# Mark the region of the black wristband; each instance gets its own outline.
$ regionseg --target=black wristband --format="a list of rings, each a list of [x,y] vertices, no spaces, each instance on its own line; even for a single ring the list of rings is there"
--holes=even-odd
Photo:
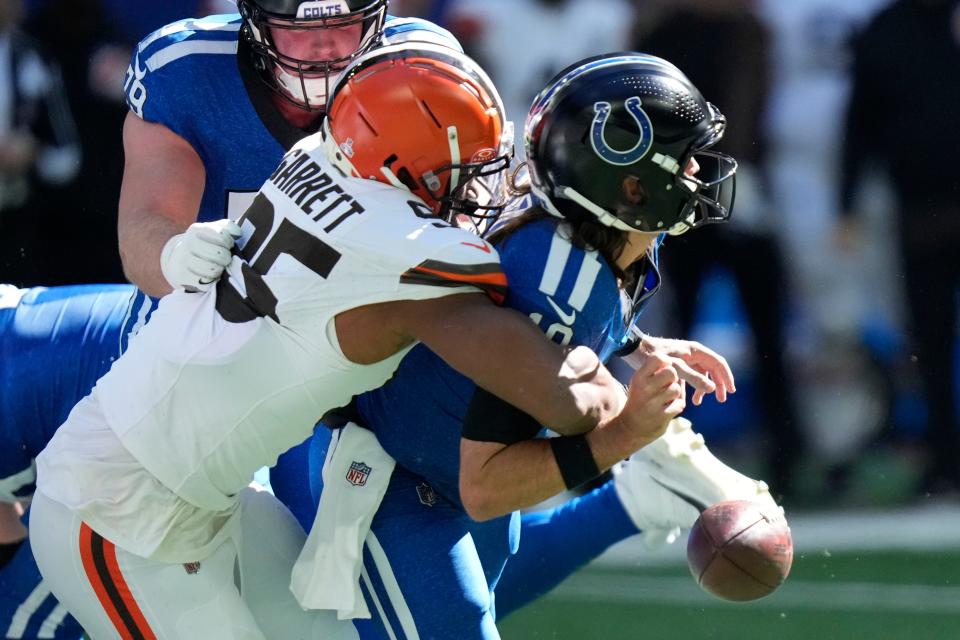
[[[550,438],[551,448],[567,489],[572,489],[599,476],[601,472],[594,459],[585,435]]]
[[[640,346],[642,344],[643,336],[632,336],[612,354],[615,357],[624,358],[635,352]]]

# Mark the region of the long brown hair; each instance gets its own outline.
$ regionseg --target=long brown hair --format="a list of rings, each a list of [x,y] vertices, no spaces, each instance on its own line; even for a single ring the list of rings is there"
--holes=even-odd
[[[636,276],[635,270],[631,268],[625,271],[616,264],[627,242],[627,232],[603,225],[587,212],[576,218],[564,218],[560,228],[564,230],[573,246],[587,251],[596,250],[605,260],[620,282],[621,289],[631,286]],[[560,222],[558,218],[550,214],[537,204],[510,220],[494,231],[488,239],[494,245],[505,240],[522,227],[538,220],[549,219]]]

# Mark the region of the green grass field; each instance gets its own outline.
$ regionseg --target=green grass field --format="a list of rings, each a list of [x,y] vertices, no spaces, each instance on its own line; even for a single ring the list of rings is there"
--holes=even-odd
[[[661,638],[755,640],[939,640],[960,639],[960,548],[953,551],[897,551],[800,554],[795,559],[790,578],[775,594],[751,604],[724,603],[701,591],[682,564],[619,570],[592,567],[582,570],[550,595],[500,623],[504,640],[549,639],[564,640]]]

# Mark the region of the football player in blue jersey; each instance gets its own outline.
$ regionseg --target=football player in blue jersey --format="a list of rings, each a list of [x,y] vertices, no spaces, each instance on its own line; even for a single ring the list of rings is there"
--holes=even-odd
[[[412,40],[434,42],[460,50],[457,40],[448,32],[425,20],[387,16],[388,0],[238,0],[239,13],[175,22],[145,37],[135,51],[124,82],[129,111],[123,130],[125,165],[119,205],[119,244],[125,275],[140,288],[127,331],[136,333],[155,305],[157,298],[180,286],[203,290],[209,288],[227,264],[233,240],[240,233],[232,221],[242,214],[286,151],[300,138],[319,129],[325,106],[330,77],[365,51],[378,46]]]
[[[27,342],[34,346],[31,358],[18,360],[31,365],[28,371],[46,371],[35,367],[38,355],[37,345],[45,345],[47,354],[63,355],[63,348],[75,348],[79,353],[67,361],[78,366],[58,368],[58,383],[50,394],[49,377],[45,385],[35,384],[33,377],[17,374],[12,376],[9,366],[5,367],[7,399],[15,396],[8,382],[26,383],[25,390],[45,389],[44,413],[31,416],[20,415],[24,410],[39,407],[39,403],[24,402],[16,404],[17,416],[5,415],[4,425],[30,424],[44,426],[30,436],[35,442],[4,447],[4,451],[19,451],[30,458],[41,449],[55,427],[78,398],[86,394],[93,382],[109,365],[121,335],[121,327],[130,310],[127,305],[132,287],[109,286],[105,287],[82,287],[30,292],[17,312],[8,312],[4,330],[6,351],[24,355]],[[17,609],[10,614],[18,626],[10,628],[33,629],[29,625],[49,624],[63,618],[64,613],[42,589],[28,547],[23,545],[7,569],[22,565],[27,571],[4,573],[4,579],[16,575],[18,587],[32,582],[26,593],[30,598],[14,602]],[[32,481],[32,468],[28,459],[22,467],[3,474],[9,480],[11,494],[27,496],[30,488],[20,489]],[[15,308],[14,295],[19,300],[23,292],[10,291],[1,307]],[[432,489],[423,489],[424,500],[431,501]],[[56,328],[48,332],[41,331],[41,325]],[[6,456],[3,462],[13,464],[15,460]],[[16,359],[6,359],[7,363],[17,363]],[[22,400],[24,396],[18,391],[16,397]],[[481,530],[473,534],[480,540]],[[647,291],[653,281],[647,280]],[[532,548],[530,540],[524,549]],[[65,629],[71,619],[66,617]],[[13,437],[23,438],[22,432]]]
[[[93,330],[90,317],[74,323],[66,323],[65,316],[83,319],[83,315],[58,313],[51,304],[45,307],[48,318],[58,318],[58,339],[69,340],[64,336],[69,326],[75,329],[83,327],[83,331],[73,338],[76,345],[85,345],[89,355],[100,359],[101,367],[87,371],[75,371],[72,380],[75,387],[59,389],[63,394],[47,394],[47,400],[53,409],[59,408],[62,413],[52,413],[42,418],[12,419],[6,422],[10,425],[43,425],[43,428],[35,428],[30,437],[38,438],[43,435],[42,442],[38,441],[34,449],[39,450],[50,436],[55,426],[62,422],[63,414],[81,397],[88,391],[93,382],[108,366],[117,349],[115,345],[126,338],[119,326],[132,317],[144,317],[147,307],[127,306],[131,291],[131,287],[117,287],[115,292],[118,304],[105,320],[109,320],[110,330]],[[19,328],[32,331],[35,336],[40,334],[33,320],[22,318],[15,324]],[[29,606],[44,604],[43,591],[31,591],[33,599]],[[94,346],[87,335],[91,331],[102,338],[101,343]],[[22,474],[18,471],[11,474],[17,482],[32,473],[32,469]],[[56,605],[49,599],[49,603],[57,615],[62,615],[63,609],[55,609]],[[23,620],[25,609],[16,615]],[[98,312],[92,310],[91,317],[96,318]],[[19,377],[20,382],[31,380],[25,377]],[[23,557],[30,559],[30,554],[27,550]],[[17,487],[18,495],[26,495]],[[19,347],[11,347],[15,351],[19,352]],[[13,391],[6,395],[13,398]],[[26,430],[22,429],[16,433],[21,434]],[[63,304],[67,304],[67,299],[62,299]],[[52,292],[48,297],[55,298]],[[35,603],[38,597],[40,602]]]
[[[192,633],[198,633],[198,627],[202,622],[206,633],[213,633],[219,637],[230,633],[231,626],[224,627],[221,623],[225,620],[234,621],[231,616],[208,619],[198,612],[197,593],[202,591],[204,596],[213,595],[211,607],[216,608],[216,604],[225,594],[221,591],[217,591],[217,585],[231,583],[232,570],[221,573],[218,568],[231,562],[228,556],[219,557],[214,561],[204,561],[204,570],[200,569],[199,564],[191,561],[184,565],[178,560],[163,561],[157,560],[147,560],[145,553],[142,559],[156,569],[146,570],[146,565],[134,560],[132,565],[126,562],[127,555],[123,555],[122,572],[117,570],[115,565],[109,565],[117,547],[111,544],[108,548],[81,526],[79,530],[81,538],[85,537],[91,544],[90,548],[85,547],[77,548],[69,544],[61,544],[61,536],[73,536],[73,531],[54,523],[49,517],[57,518],[67,509],[53,505],[55,498],[51,497],[50,490],[71,492],[78,500],[77,505],[88,504],[92,498],[88,487],[96,485],[97,489],[118,495],[120,501],[104,501],[96,503],[109,512],[114,504],[123,504],[122,510],[129,505],[126,492],[125,480],[119,483],[108,477],[111,470],[119,470],[121,474],[126,473],[125,469],[129,469],[125,462],[121,464],[121,468],[114,466],[110,460],[111,455],[122,456],[125,461],[130,454],[122,443],[115,447],[112,439],[118,438],[107,434],[107,439],[112,441],[107,447],[114,447],[105,453],[102,441],[97,441],[95,445],[88,435],[93,434],[98,438],[106,432],[87,429],[85,424],[74,428],[82,418],[76,417],[83,411],[75,409],[64,427],[60,429],[54,437],[53,444],[49,445],[39,457],[40,469],[37,496],[34,500],[33,511],[34,531],[35,549],[45,549],[43,553],[38,552],[46,578],[56,577],[58,586],[55,590],[58,594],[69,594],[73,599],[70,609],[79,615],[81,610],[87,611],[89,621],[97,618],[96,623],[102,629],[122,628],[144,630],[150,624],[154,624],[148,619],[156,616],[163,628],[171,630],[176,626],[178,638],[183,633],[187,638]],[[664,362],[656,363],[641,382],[632,389],[625,406],[623,396],[619,388],[610,388],[611,395],[610,401],[598,408],[593,403],[597,400],[606,400],[606,396],[601,397],[595,393],[587,398],[581,392],[591,391],[587,379],[605,374],[603,368],[592,353],[587,357],[587,349],[572,348],[564,351],[570,355],[571,362],[564,361],[560,367],[548,369],[552,374],[555,370],[560,372],[559,379],[555,381],[549,376],[545,381],[542,376],[534,377],[536,387],[541,387],[544,393],[532,392],[525,397],[517,393],[517,386],[511,383],[508,392],[504,394],[514,399],[518,406],[531,406],[531,402],[539,401],[548,406],[546,415],[553,416],[569,409],[574,413],[588,413],[583,419],[588,420],[605,411],[616,412],[619,408],[624,407],[623,415],[627,413],[626,407],[634,407],[635,411],[630,412],[630,418],[615,420],[620,429],[644,431],[651,440],[662,431],[670,417],[674,416],[682,404],[681,389],[678,383],[678,375]],[[315,138],[303,143],[305,147],[311,144],[316,145],[318,140],[326,140],[325,151],[328,162],[334,162],[334,155],[340,163],[335,166],[347,165],[351,167],[351,175],[366,176],[379,172],[388,178],[390,183],[404,184],[405,175],[413,185],[409,190],[419,190],[422,185],[437,203],[453,200],[453,194],[441,195],[443,187],[453,189],[454,179],[466,177],[466,170],[474,171],[494,160],[496,155],[495,148],[499,147],[500,132],[503,128],[496,128],[496,134],[493,138],[494,144],[488,144],[480,149],[472,149],[468,146],[461,147],[458,143],[458,131],[463,132],[469,130],[472,123],[467,116],[463,116],[464,121],[449,118],[446,108],[431,111],[429,106],[420,107],[422,101],[414,101],[410,109],[426,122],[428,112],[436,125],[431,131],[439,128],[444,135],[433,134],[430,158],[438,158],[445,161],[430,164],[425,168],[414,163],[408,163],[409,158],[393,168],[397,173],[391,173],[390,160],[384,165],[384,156],[380,155],[376,157],[376,164],[373,170],[361,169],[358,160],[365,146],[358,144],[348,153],[348,142],[359,139],[355,134],[353,138],[331,137],[336,130],[336,124],[326,128],[327,138]],[[486,269],[487,262],[478,262],[481,269],[474,270],[466,269],[479,260],[494,260],[497,254],[482,240],[476,239],[472,242],[467,241],[459,242],[462,232],[449,229],[449,225],[435,220],[433,223],[415,219],[429,217],[422,208],[414,206],[416,202],[406,202],[413,208],[413,212],[407,211],[406,219],[397,215],[403,222],[412,224],[417,233],[404,233],[403,238],[412,240],[426,233],[438,233],[434,228],[446,229],[457,234],[451,242],[451,249],[444,254],[444,260],[425,261],[420,267],[406,271],[400,270],[394,276],[389,273],[385,275],[376,269],[377,261],[373,260],[365,262],[363,251],[355,251],[350,255],[348,266],[360,273],[370,270],[377,272],[377,277],[357,280],[348,278],[354,271],[346,270],[347,280],[341,277],[336,286],[342,286],[348,289],[361,282],[368,288],[381,285],[392,295],[397,284],[406,284],[441,287],[449,287],[454,278],[461,273],[464,277],[464,281],[495,285],[500,282],[499,272],[492,274]],[[96,398],[104,398],[108,394],[112,396],[109,401],[123,408],[121,412],[136,404],[128,400],[131,393],[130,378],[138,376],[125,376],[123,365],[127,366],[130,373],[137,370],[137,357],[150,360],[156,352],[156,360],[164,371],[172,375],[174,380],[181,380],[182,371],[177,368],[163,368],[167,355],[161,333],[166,325],[153,322],[147,331],[153,331],[153,342],[148,341],[146,336],[140,337],[133,350],[128,352],[125,359],[121,357],[119,370],[116,366],[98,383],[97,390],[102,392]],[[112,523],[129,519],[133,524],[139,521],[148,523],[148,527],[155,527],[145,534],[137,525],[122,532],[125,540],[136,541],[146,538],[147,544],[151,544],[156,540],[179,539],[170,546],[180,545],[181,527],[162,527],[163,518],[169,517],[175,520],[178,516],[179,503],[171,510],[153,500],[144,500],[141,506],[163,511],[162,519],[151,518],[140,509],[127,510],[122,516],[116,517],[112,514],[104,519]],[[233,318],[241,318],[235,322],[259,321],[261,325],[271,326],[263,318],[269,315],[268,311],[261,311],[260,304],[269,304],[269,301],[263,302],[263,298],[249,284],[248,273],[258,268],[268,270],[273,263],[265,267],[256,263],[254,267],[244,264],[238,264],[236,258],[231,268],[241,269],[244,274],[243,282],[247,283],[250,300],[239,296],[227,300],[236,300],[241,306],[230,309],[230,316],[223,313],[219,306],[206,309],[210,314],[221,313],[222,317],[218,320],[214,318],[214,324],[218,323],[218,330],[227,328],[224,323],[234,322]],[[350,318],[357,321],[353,323],[347,322],[345,332],[353,339],[361,335],[364,330],[368,332],[386,328],[380,335],[386,343],[383,349],[396,348],[397,332],[392,329],[404,321],[391,319],[397,316],[404,317],[404,309],[395,304],[392,308],[392,317],[388,315],[389,322],[382,322],[382,318],[374,318],[369,315],[350,314]],[[451,335],[450,340],[456,345],[469,345],[471,351],[456,361],[466,370],[471,371],[490,360],[489,353],[504,352],[506,345],[513,344],[514,354],[521,351],[521,345],[511,342],[513,336],[502,334],[509,333],[501,330],[502,341],[487,342],[486,349],[474,348],[470,338],[464,340],[459,334]],[[527,337],[531,343],[544,344],[551,357],[554,353],[549,344],[529,323],[511,311],[497,310],[491,307],[496,313],[496,321],[489,323],[488,327],[504,328],[515,327],[520,334]],[[480,100],[489,91],[476,89],[460,78],[465,74],[458,74],[451,68],[442,73],[438,71],[438,77],[444,79],[449,86],[451,77],[456,81],[451,84],[458,92],[475,96],[473,103],[468,99],[462,101],[472,105]],[[158,459],[158,465],[176,465],[193,455],[197,455],[197,460],[205,460],[209,458],[196,450],[186,455],[169,455],[161,447],[144,449],[143,456]],[[147,580],[151,580],[150,596],[158,598],[153,603],[168,609],[161,616],[152,608],[141,608],[129,597],[130,593],[126,591],[126,583],[132,584],[134,592],[139,591],[142,597],[148,589],[138,589],[138,585],[144,585]],[[171,422],[165,417],[170,415],[163,410],[154,412],[151,407],[151,412],[157,415],[156,428],[159,436],[158,443],[171,438],[169,430],[175,426],[187,432],[188,427],[181,427],[187,421],[184,413],[177,421]],[[441,314],[434,313],[424,320],[423,324],[439,325],[438,331],[446,335],[451,333],[451,327],[455,329],[464,325],[449,318],[457,318],[456,314],[450,315],[451,305],[447,305]],[[149,372],[137,378],[142,384],[137,390],[142,401],[153,408],[155,381]],[[189,305],[188,299],[201,302],[213,300],[220,300],[219,295],[224,292],[218,285],[217,296],[211,298],[212,293],[202,296],[196,296],[180,292],[171,297],[170,305],[175,305],[179,302]],[[343,339],[338,326],[337,338],[339,347],[342,351],[338,358],[354,358],[351,354],[356,343],[368,346],[373,343],[370,339],[351,342]],[[231,382],[252,383],[252,387],[262,391],[263,381],[255,381],[249,378],[228,378],[214,378],[209,379],[210,388],[218,385],[230,387]],[[223,457],[228,473],[243,477],[249,465],[248,460],[244,460],[242,465],[232,466],[239,458],[232,455]],[[552,363],[548,355],[540,352],[535,352],[533,356],[528,355],[529,371],[543,371],[545,363]],[[491,369],[487,374],[487,384],[494,389],[505,386],[503,380],[516,380],[516,375],[505,376],[497,374]],[[499,115],[496,108],[486,105],[470,111],[470,117],[482,118],[484,122],[489,118]],[[553,398],[556,390],[571,387],[576,394],[574,403],[568,403],[566,397],[547,403],[544,398]],[[384,187],[373,187],[367,184],[365,188],[378,194],[377,198],[387,200],[388,196],[392,198],[403,198],[411,196],[397,195],[395,191],[388,193]],[[190,418],[198,425],[220,424],[215,420],[199,411],[191,413]],[[191,580],[190,584],[198,585],[194,589],[176,590],[179,598],[173,598],[169,585]],[[257,456],[262,453],[258,446],[246,446],[248,443],[238,443],[237,451],[241,451],[246,455]],[[309,407],[306,412],[307,421],[300,420],[293,428],[302,429],[305,421],[308,428],[312,428],[313,420],[318,413]],[[201,375],[201,380],[211,375],[211,361],[199,362],[206,356],[202,356],[197,362],[202,366],[197,370]],[[201,400],[209,396],[206,388],[200,389],[186,382],[184,387]],[[285,171],[292,171],[288,165],[282,165],[273,179],[287,183],[291,182]],[[196,318],[191,317],[186,319],[179,318],[173,313],[163,316],[170,323],[186,325]],[[86,581],[76,579],[82,572],[77,562],[70,563],[69,558],[74,557],[79,553],[83,554],[84,565],[82,571],[87,577]],[[311,330],[317,331],[316,317],[310,314],[305,315],[294,313],[296,317],[307,324],[313,323]],[[376,365],[384,360],[379,351],[368,351],[357,359],[369,357]],[[395,48],[383,49],[382,56],[389,61],[397,60],[389,56],[399,56],[400,52]],[[646,393],[642,395],[635,387],[648,387],[649,394],[655,401],[646,409],[647,401],[638,399],[649,397]],[[376,239],[376,235],[358,233],[363,241],[358,243],[361,248],[369,245],[372,237]],[[272,184],[272,190],[290,200],[294,197],[289,190],[284,192],[277,184]],[[452,256],[460,256],[455,251],[462,253],[467,252],[461,245],[469,247],[470,260],[464,259],[460,262],[455,261]],[[418,148],[413,145],[406,145],[403,152],[409,151],[410,156],[419,160],[423,153],[417,156]],[[301,276],[308,277],[304,270],[311,271],[311,267],[301,264],[298,268],[286,261],[287,265],[296,269]],[[158,484],[151,484],[149,490],[167,495],[170,490]],[[247,603],[235,602],[236,598],[232,597],[230,606],[237,611],[243,610]],[[358,482],[363,481],[369,472],[358,467],[355,478]],[[357,116],[352,118],[360,129],[364,128],[361,121],[367,121],[362,112]],[[442,127],[433,112],[440,114],[439,119],[446,122],[457,122],[457,126]],[[262,443],[262,434],[256,430],[249,432],[251,439]],[[335,279],[332,275],[330,279],[316,271],[312,271],[313,280],[320,278],[329,282]],[[379,65],[382,61],[378,59],[378,69],[385,72],[396,66],[392,63]],[[301,216],[305,215],[299,208],[299,203],[288,207],[289,211]],[[331,301],[329,298],[322,303],[332,307],[340,302],[336,294]],[[246,233],[252,233],[250,227],[257,228],[251,221],[248,215],[245,220]],[[252,544],[265,539],[259,536],[242,536]],[[208,324],[205,318],[195,324],[200,327],[198,336],[204,335],[203,327]],[[486,315],[481,313],[475,308],[471,308],[471,318],[482,318]],[[446,183],[437,176],[449,172],[452,177],[450,183]],[[266,210],[253,208],[252,213],[258,225],[262,220],[255,215]],[[89,462],[94,473],[86,474],[80,469]],[[454,57],[449,48],[437,53],[447,58]],[[384,103],[382,91],[377,91],[374,102]],[[556,418],[558,432],[564,425],[571,426],[560,418]],[[243,349],[247,342],[242,340],[233,344],[233,348]],[[283,353],[301,351],[301,349],[281,349],[278,358],[282,358]],[[471,340],[476,343],[476,335],[491,335],[490,331],[476,332]],[[368,208],[368,215],[361,218],[356,217],[352,220],[369,220],[373,210]],[[219,448],[224,441],[216,437],[211,444]],[[238,491],[231,490],[226,497],[232,500],[238,495]],[[141,483],[134,481],[130,486],[135,486],[139,492],[145,486]],[[429,65],[409,63],[411,67],[419,70]],[[380,212],[383,215],[392,214],[395,208],[387,208]],[[242,626],[249,621],[245,618],[236,620],[237,626]],[[242,410],[238,414],[242,422],[249,414]],[[84,434],[75,440],[72,439],[75,429]],[[188,549],[183,557],[196,558],[195,554]],[[188,576],[199,574],[204,577],[198,582]],[[341,150],[350,157],[350,162],[346,162],[341,156]],[[106,567],[102,566],[103,553],[108,553]],[[350,394],[346,392],[346,397],[337,397],[337,404],[346,400]],[[295,159],[303,147],[299,146],[291,156]],[[115,525],[117,534],[125,527],[122,523]],[[330,225],[330,229],[340,229],[339,224],[342,220],[338,219],[337,224]],[[297,376],[299,368],[295,367],[288,375]],[[221,363],[228,369],[231,365],[228,358]],[[110,383],[115,380],[120,385],[110,390]],[[364,93],[358,89],[351,92],[345,92],[345,95]],[[229,416],[221,422],[231,428],[227,423],[234,418]],[[153,352],[145,351],[151,343],[157,351]],[[185,613],[182,619],[177,616],[183,611],[186,606],[189,613]],[[433,180],[439,183],[441,191],[437,191],[437,187],[432,186]],[[342,369],[350,372],[349,368],[341,367],[333,370],[340,373]],[[469,150],[461,161],[460,154],[464,149]],[[605,384],[608,378],[604,378],[604,393],[611,385]],[[251,321],[247,319],[252,310],[256,312]],[[324,393],[328,393],[326,389],[329,385],[319,385]],[[194,432],[200,434],[207,434],[206,430],[201,429]],[[183,403],[196,408],[200,403]],[[148,422],[142,416],[136,421],[143,423]],[[396,364],[397,360],[387,362],[388,367]],[[88,482],[77,481],[81,474]],[[551,418],[543,417],[546,422],[553,425]],[[202,482],[209,482],[213,476],[207,476]],[[357,227],[348,225],[346,227],[357,232]],[[413,91],[414,97],[421,96],[421,92]],[[298,249],[301,245],[291,244],[292,249]],[[242,332],[243,329],[231,326],[233,330]],[[45,543],[41,543],[37,536],[43,536]],[[382,247],[393,246],[389,243],[381,243]],[[297,340],[296,336],[288,334],[291,340]],[[331,350],[331,356],[337,356],[336,350]],[[295,286],[289,293],[295,294],[297,290]],[[248,577],[256,578],[258,574],[248,574]],[[368,78],[368,75],[358,75],[357,78]],[[252,239],[245,246],[249,251]],[[75,516],[70,516],[72,522],[77,523]],[[78,458],[83,458],[84,462],[75,463]],[[413,140],[421,140],[422,136],[415,136]],[[299,188],[295,180],[292,189]],[[272,205],[269,210],[271,217],[274,210]],[[318,365],[311,363],[312,366],[324,366],[323,361]],[[310,390],[303,390],[305,395],[311,394]],[[238,509],[240,513],[246,512],[246,508]],[[348,180],[350,175],[345,175],[341,179]],[[526,368],[522,361],[515,363]],[[119,596],[113,587],[120,588]],[[389,122],[389,118],[382,118],[382,122]],[[359,188],[358,182],[367,182],[361,180],[353,183]],[[343,393],[341,389],[329,393]],[[270,549],[260,549],[264,553],[268,553]],[[365,151],[364,157],[373,155]],[[491,349],[491,345],[500,345],[495,349]],[[284,315],[289,307],[284,305]],[[241,482],[246,482],[246,478],[240,477]],[[184,626],[189,619],[191,626]],[[336,272],[344,276],[344,270]],[[278,447],[275,441],[270,447]],[[187,545],[193,545],[193,541],[187,541]],[[214,630],[219,623],[220,625],[215,634]],[[345,82],[351,87],[349,78]],[[348,118],[351,111],[346,108]],[[458,271],[459,266],[467,270]],[[318,331],[323,332],[322,323]],[[194,508],[187,505],[186,509],[190,510]],[[285,384],[283,377],[279,384]],[[435,52],[442,47],[434,47]],[[410,140],[402,140],[405,145]],[[333,233],[329,229],[323,233]],[[233,393],[234,398],[242,398]],[[61,453],[65,455],[61,458],[57,458]],[[91,584],[96,592],[91,592]],[[580,373],[585,366],[587,371]],[[279,422],[285,428],[290,427]],[[367,124],[366,129],[373,129]],[[259,302],[252,302],[255,297]],[[186,347],[189,352],[193,347]],[[336,360],[339,367],[341,360]],[[174,439],[178,444],[181,439]],[[358,79],[357,85],[363,81]],[[316,218],[312,222],[320,222]],[[192,428],[193,422],[187,426]],[[187,453],[185,449],[179,453]],[[191,358],[198,354],[192,353]],[[316,147],[310,147],[314,152]],[[405,334],[400,333],[400,339]],[[300,347],[303,341],[296,345]],[[295,389],[302,390],[297,385]],[[200,526],[206,526],[201,521]],[[407,167],[414,167],[412,171]],[[530,353],[525,350],[521,353]],[[368,307],[377,305],[364,305]],[[253,402],[257,401],[255,395]],[[377,310],[367,309],[372,312]],[[276,383],[275,379],[270,383]],[[236,485],[242,488],[242,484]],[[447,105],[436,105],[443,107]],[[441,140],[442,144],[436,141]]]
[[[77,401],[88,393],[95,382],[110,366],[118,350],[118,345],[134,286],[126,285],[91,285],[24,290],[0,284],[0,453],[0,627],[0,638],[29,640],[43,638],[78,640],[83,632],[79,625],[53,597],[39,574],[21,518],[23,507],[33,494],[35,477],[34,460]]]
[[[339,431],[328,448],[329,435],[319,431],[305,454],[314,498],[321,496],[314,527],[329,528],[325,519],[372,478],[368,459],[342,453],[345,439],[361,425],[372,431],[396,464],[363,544],[358,593],[363,605],[350,601],[351,584],[323,601],[354,620],[362,638],[498,638],[495,620],[543,594],[615,542],[643,531],[652,538],[673,536],[675,527],[689,527],[706,505],[732,498],[753,499],[776,508],[764,484],[743,476],[713,457],[685,420],[674,420],[663,438],[649,445],[600,428],[580,437],[536,438],[541,426],[457,373],[421,345],[406,356],[393,379],[380,389],[359,396],[351,406],[325,419]],[[537,98],[527,121],[525,137],[534,205],[488,236],[500,253],[509,284],[506,304],[525,313],[559,344],[588,345],[604,358],[628,352],[641,367],[669,361],[686,379],[709,378],[714,385],[697,387],[693,402],[714,389],[720,401],[735,388],[726,361],[698,343],[650,338],[636,331],[637,315],[658,286],[657,251],[663,236],[726,220],[732,207],[735,160],[708,149],[722,137],[726,121],[677,68],[662,59],[638,54],[618,54],[582,61],[560,73]],[[556,509],[521,517],[518,511],[594,478],[624,459],[609,483]],[[322,538],[304,551],[330,556]]]

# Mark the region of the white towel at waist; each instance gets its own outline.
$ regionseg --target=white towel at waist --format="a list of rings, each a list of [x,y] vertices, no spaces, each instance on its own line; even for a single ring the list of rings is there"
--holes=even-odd
[[[323,487],[316,516],[305,544],[293,568],[290,588],[303,609],[327,609],[336,611],[340,620],[371,617],[361,591],[359,582],[363,557],[363,545],[373,518],[385,494],[396,461],[383,450],[372,432],[351,422],[334,433],[322,471]]]

